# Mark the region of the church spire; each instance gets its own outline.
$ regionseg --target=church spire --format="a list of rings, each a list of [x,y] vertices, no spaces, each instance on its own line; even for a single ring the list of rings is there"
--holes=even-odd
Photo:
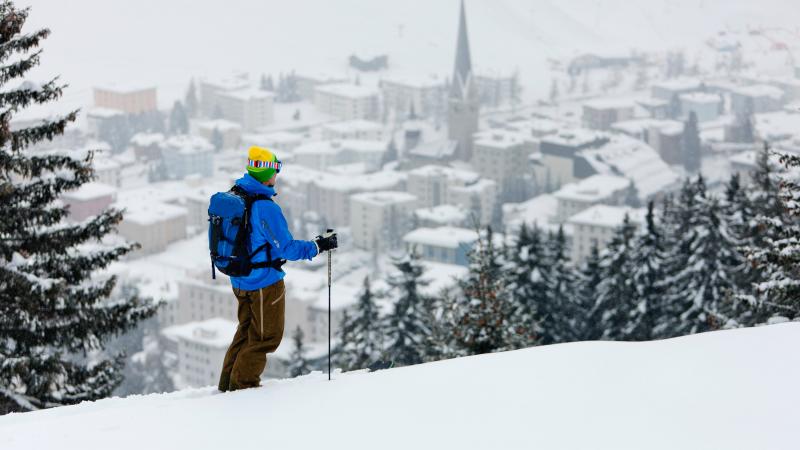
[[[472,67],[466,21],[464,0],[461,0],[459,24],[457,39],[456,55],[454,69],[451,86],[450,96],[454,98],[462,98],[468,95],[468,85],[471,81],[472,73]]]

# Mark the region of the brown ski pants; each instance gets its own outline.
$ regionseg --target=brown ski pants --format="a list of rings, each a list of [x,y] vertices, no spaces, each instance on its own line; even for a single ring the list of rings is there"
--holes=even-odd
[[[219,384],[219,391],[229,391],[260,386],[260,377],[266,366],[268,353],[274,352],[282,340],[284,329],[285,293],[285,283],[281,280],[260,290],[248,291],[233,288],[234,293],[238,301],[238,327],[232,342],[224,358]]]

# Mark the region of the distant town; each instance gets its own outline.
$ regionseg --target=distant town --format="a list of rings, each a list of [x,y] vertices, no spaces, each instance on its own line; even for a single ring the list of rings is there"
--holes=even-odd
[[[602,250],[626,217],[638,226],[644,223],[647,203],[676,191],[685,178],[702,174],[710,191],[721,191],[733,172],[747,178],[765,141],[781,152],[800,153],[800,62],[795,62],[789,47],[800,45],[799,34],[777,29],[713,32],[701,45],[703,58],[690,60],[684,51],[614,55],[588,54],[549,62],[552,81],[549,97],[533,104],[522,102],[526,82],[515,73],[501,73],[471,60],[467,12],[461,7],[455,39],[452,73],[394,78],[390,55],[350,56],[348,63],[359,75],[301,73],[291,70],[268,74],[232,73],[227,79],[187,79],[186,96],[167,110],[158,109],[158,86],[95,86],[93,105],[86,105],[82,126],[68,129],[64,135],[34,150],[79,155],[92,151],[96,180],[62,197],[73,222],[80,222],[112,206],[126,212],[114,240],[140,243],[140,248],[102,274],[120,277],[116,295],[134,292],[163,304],[156,318],[113,345],[129,352],[130,363],[119,395],[216,384],[223,357],[236,323],[236,305],[228,279],[219,273],[212,279],[207,240],[207,208],[211,194],[228,189],[244,171],[248,146],[270,147],[284,163],[276,184],[277,198],[296,239],[309,239],[330,227],[339,232],[340,248],[333,253],[333,333],[345,311],[354,304],[367,276],[377,292],[385,287],[381,275],[392,269],[390,257],[414,249],[423,261],[430,294],[449,289],[467,272],[468,254],[483,231],[490,226],[499,241],[525,224],[554,232],[561,228],[568,239],[572,264],[583,263],[595,245]],[[322,259],[287,265],[286,337],[267,367],[267,377],[284,377],[293,343],[287,336],[298,327],[304,332],[312,359],[327,355],[327,272]],[[383,297],[379,305],[390,308],[391,298]],[[21,127],[36,123],[31,119],[14,124]]]

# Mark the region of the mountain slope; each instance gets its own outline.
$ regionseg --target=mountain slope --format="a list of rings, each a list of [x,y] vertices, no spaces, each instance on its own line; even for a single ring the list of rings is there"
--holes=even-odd
[[[758,328],[718,332],[649,343],[592,342],[558,345],[460,359],[371,373],[337,374],[330,383],[319,373],[293,380],[268,382],[263,388],[218,395],[210,388],[88,403],[70,407],[0,417],[0,449],[175,449],[296,448],[401,449],[405,448],[672,449],[785,449],[797,447],[800,394],[795,385],[800,376],[800,322]]]

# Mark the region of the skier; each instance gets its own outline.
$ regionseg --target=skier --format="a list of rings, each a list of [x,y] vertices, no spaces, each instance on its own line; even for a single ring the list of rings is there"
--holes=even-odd
[[[260,386],[260,377],[266,366],[267,356],[278,348],[284,332],[284,311],[285,289],[283,279],[285,274],[280,267],[284,260],[310,259],[324,252],[338,247],[336,233],[328,236],[318,236],[312,241],[294,240],[280,208],[274,201],[253,201],[250,212],[251,233],[249,243],[251,253],[268,243],[269,253],[258,252],[252,257],[253,262],[265,262],[270,256],[277,264],[253,269],[249,275],[240,277],[230,276],[233,291],[238,301],[238,327],[232,342],[225,356],[219,382],[219,390],[223,392]],[[249,149],[247,173],[234,184],[250,196],[261,195],[271,200],[276,194],[274,188],[282,164],[269,149],[254,146]]]

